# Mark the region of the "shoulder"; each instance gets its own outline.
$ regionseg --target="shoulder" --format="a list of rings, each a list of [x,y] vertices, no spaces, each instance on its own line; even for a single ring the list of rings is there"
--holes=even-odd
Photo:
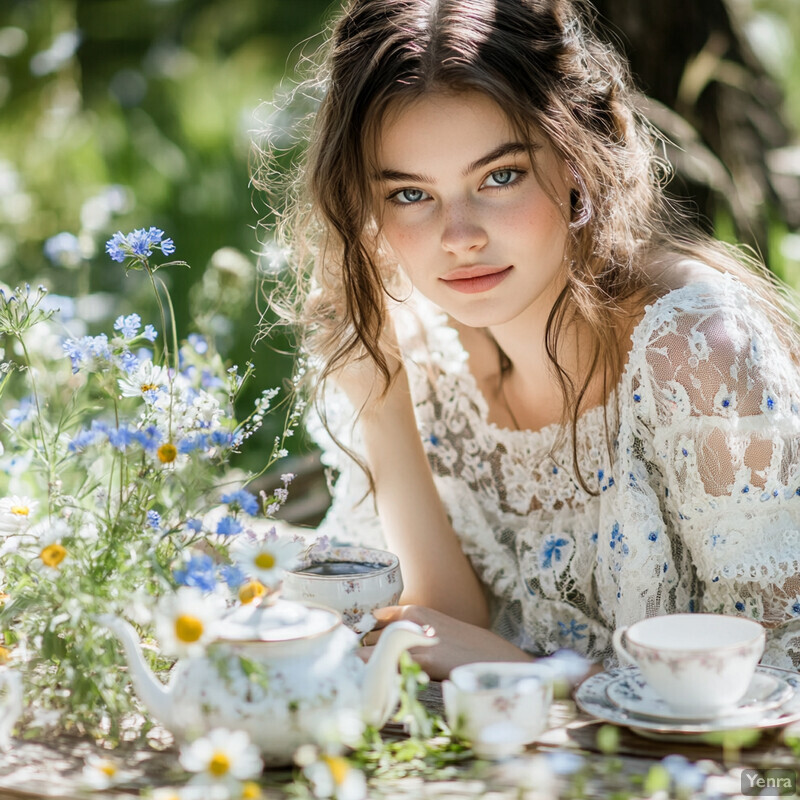
[[[756,414],[762,409],[767,387],[783,381],[796,371],[779,342],[761,298],[738,278],[711,269],[694,273],[696,279],[670,289],[645,309],[632,337],[630,364],[641,382],[650,385],[654,393],[692,414],[726,414],[735,410],[740,414]]]

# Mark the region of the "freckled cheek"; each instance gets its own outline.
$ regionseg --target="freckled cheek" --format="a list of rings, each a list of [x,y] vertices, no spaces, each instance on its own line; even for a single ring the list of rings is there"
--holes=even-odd
[[[419,220],[415,223],[411,222],[405,223],[393,223],[385,224],[383,230],[383,237],[391,249],[402,263],[412,257],[426,247],[426,242],[430,241],[431,234],[423,221]]]
[[[535,242],[541,246],[550,240],[555,245],[561,246],[566,238],[568,227],[558,207],[548,200],[547,202],[518,204],[504,209],[503,213],[496,215],[494,222],[495,236],[498,232],[510,241]]]

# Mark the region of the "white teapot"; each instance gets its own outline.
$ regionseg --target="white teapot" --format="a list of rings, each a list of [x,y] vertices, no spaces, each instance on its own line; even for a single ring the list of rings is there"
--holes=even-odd
[[[365,723],[379,727],[388,720],[398,701],[397,663],[401,653],[413,646],[437,645],[438,639],[415,624],[404,620],[388,625],[367,665],[357,655],[358,636],[342,624],[340,615],[329,609],[279,599],[272,605],[241,606],[222,618],[217,639],[208,647],[205,655],[181,659],[174,668],[168,685],[163,685],[151,672],[142,655],[138,636],[131,625],[119,617],[104,615],[98,619],[121,639],[135,691],[154,719],[175,735],[179,741],[190,740],[216,727],[246,731],[262,751],[267,766],[288,764],[299,745],[312,742],[326,716],[345,710],[358,712]]]

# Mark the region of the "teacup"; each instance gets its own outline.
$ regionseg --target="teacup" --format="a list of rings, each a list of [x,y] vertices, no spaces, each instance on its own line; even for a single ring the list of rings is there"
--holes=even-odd
[[[477,662],[456,667],[450,673],[449,680],[442,681],[442,691],[447,722],[455,733],[471,742],[473,750],[478,757],[489,759],[503,758],[520,752],[525,745],[535,741],[545,729],[553,694],[553,671],[543,664],[515,662]]]
[[[403,586],[398,557],[387,551],[362,547],[344,546],[334,546],[320,553],[316,554],[285,575],[281,595],[286,599],[323,605],[338,611],[346,625],[360,635],[372,629],[377,622],[371,613],[375,609],[398,603]]]
[[[642,620],[628,627],[617,628],[613,636],[613,646],[620,660],[637,666],[650,687],[678,713],[714,716],[731,708],[746,694],[765,646],[765,630],[758,622],[740,617],[715,614],[695,614],[689,613],[658,616]]]

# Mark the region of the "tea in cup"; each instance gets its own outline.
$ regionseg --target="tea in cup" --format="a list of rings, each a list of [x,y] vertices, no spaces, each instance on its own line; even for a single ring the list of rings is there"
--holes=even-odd
[[[676,712],[696,717],[702,715],[715,716],[733,707],[746,694],[765,646],[765,630],[758,622],[740,617],[715,614],[697,614],[687,613],[658,616],[642,620],[630,626],[618,628],[613,634],[613,646],[620,660],[638,667],[649,686]]]
[[[501,758],[519,753],[526,744],[533,743],[545,729],[553,694],[553,671],[543,664],[516,662],[479,662],[459,666],[452,670],[448,680],[442,681],[442,691],[447,722],[453,732],[471,742],[473,750],[478,757],[488,759]]]
[[[376,622],[371,613],[375,609],[399,603],[403,586],[398,557],[387,551],[369,548],[348,546],[334,546],[310,558],[285,575],[280,595],[285,599],[322,605],[341,613],[344,624],[360,635],[364,634],[373,628]]]

